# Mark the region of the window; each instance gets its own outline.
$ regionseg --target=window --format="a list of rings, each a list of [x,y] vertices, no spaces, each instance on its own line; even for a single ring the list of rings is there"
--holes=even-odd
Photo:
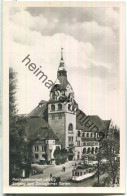
[[[90,148],[88,148],[87,151],[88,155],[90,152]]]
[[[55,105],[51,105],[51,111],[55,111]]]
[[[71,122],[68,127],[68,130],[73,131],[73,126]]]
[[[89,137],[89,133],[87,133],[87,137]]]
[[[37,146],[35,146],[35,151],[38,151],[39,149],[39,147]]]
[[[80,131],[77,132],[78,137],[80,137]]]
[[[52,115],[52,120],[56,119],[55,118],[55,115]]]
[[[86,154],[86,148],[83,149],[83,154]]]
[[[73,142],[73,136],[69,136],[68,139],[69,137],[69,142]]]
[[[56,149],[59,150],[61,148],[58,146],[56,146]]]
[[[93,133],[92,134],[91,132],[90,137],[93,137]]]
[[[77,146],[80,146],[80,141],[77,141]]]
[[[85,133],[83,131],[82,136],[83,137],[85,137]]]
[[[91,169],[89,169],[89,173],[91,173]]]
[[[35,154],[35,158],[38,159],[38,154]]]
[[[62,114],[58,114],[58,118],[61,119],[62,119]]]
[[[58,104],[58,110],[61,111],[62,109],[62,104]]]
[[[71,106],[72,105],[68,104],[68,110],[71,111]]]
[[[45,146],[42,146],[42,150],[44,153],[45,149]]]

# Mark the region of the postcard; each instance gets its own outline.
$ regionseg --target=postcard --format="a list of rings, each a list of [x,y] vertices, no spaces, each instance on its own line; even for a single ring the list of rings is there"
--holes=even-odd
[[[124,2],[76,2],[72,1],[62,2],[19,2],[4,2],[3,5],[3,193],[97,193],[125,193],[125,6]]]

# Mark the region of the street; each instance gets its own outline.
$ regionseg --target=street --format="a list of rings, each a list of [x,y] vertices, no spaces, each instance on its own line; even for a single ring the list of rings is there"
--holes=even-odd
[[[95,177],[76,183],[78,182],[73,182],[71,181],[73,165],[74,165],[75,161],[69,161],[62,165],[44,165],[32,164],[32,168],[37,171],[37,174],[35,175],[30,175],[30,177],[28,178],[26,178],[17,183],[17,182],[12,185],[15,186],[19,186],[17,185],[24,186],[48,186],[48,182],[50,181],[50,177],[52,174],[52,177],[60,177],[61,179],[61,181],[60,186],[64,186],[81,187],[92,187],[95,182],[97,182],[97,178]],[[103,176],[100,176],[100,180],[102,180],[102,178],[105,178],[105,175],[101,175]],[[65,173],[62,169],[64,165],[65,169]]]

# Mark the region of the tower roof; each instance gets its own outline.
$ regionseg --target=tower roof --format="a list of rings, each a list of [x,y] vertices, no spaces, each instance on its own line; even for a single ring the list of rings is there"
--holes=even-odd
[[[66,70],[64,61],[63,56],[63,48],[61,48],[61,58],[60,63],[58,69],[58,71]]]

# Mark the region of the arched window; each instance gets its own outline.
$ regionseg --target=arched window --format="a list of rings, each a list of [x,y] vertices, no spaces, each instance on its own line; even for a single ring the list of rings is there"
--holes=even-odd
[[[91,149],[92,154],[94,154],[94,147],[92,147],[92,151]]]
[[[62,104],[58,104],[58,109],[59,111],[62,110]]]
[[[83,149],[83,154],[86,154],[86,148]]]
[[[68,130],[72,131],[73,129],[73,124],[71,122],[68,127]]]
[[[98,151],[98,147],[95,148],[95,153],[99,152]]]
[[[83,131],[82,136],[83,137],[85,137],[85,133]]]
[[[51,105],[51,111],[55,111],[55,105]]]
[[[77,134],[78,137],[80,137],[80,131],[78,131]]]
[[[87,133],[87,137],[89,137],[89,133]]]
[[[88,148],[87,151],[88,155],[90,152],[90,148]]]

